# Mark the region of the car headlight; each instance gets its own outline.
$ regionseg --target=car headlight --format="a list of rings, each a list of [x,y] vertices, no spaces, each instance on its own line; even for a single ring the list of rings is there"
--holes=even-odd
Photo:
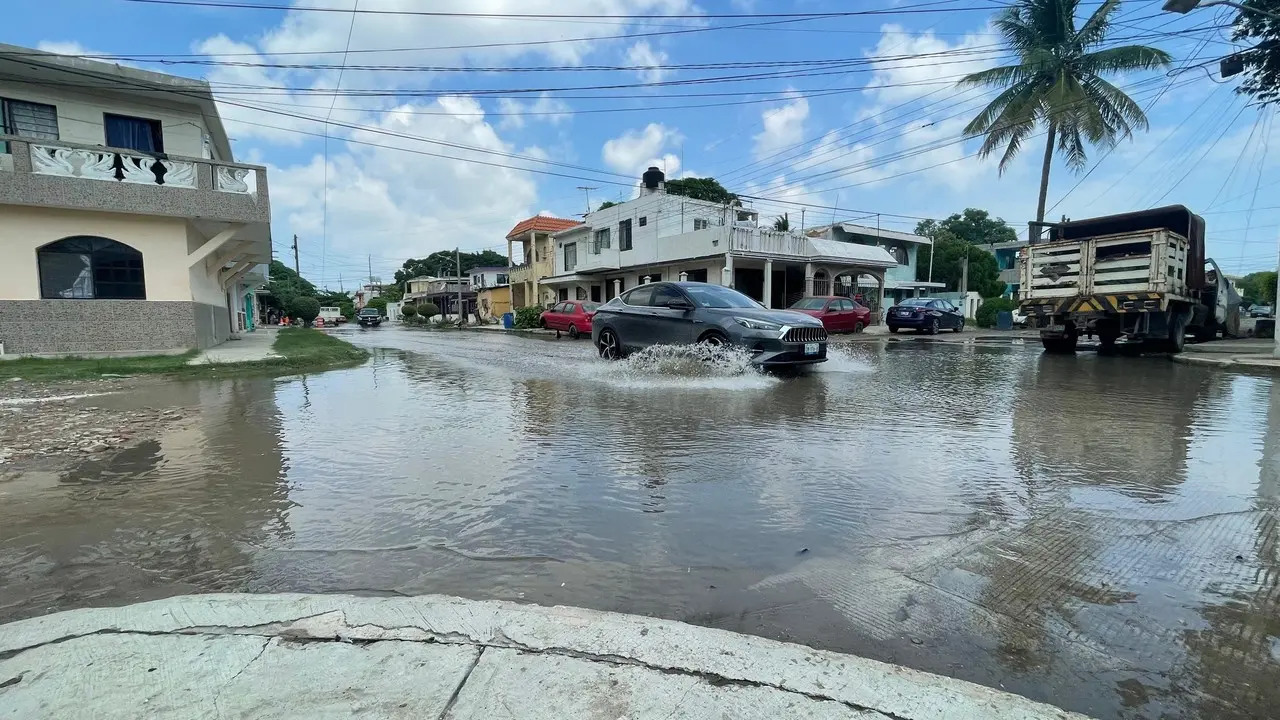
[[[755,330],[774,331],[781,330],[782,325],[778,323],[742,317],[735,317],[734,320],[739,324],[747,328]]]

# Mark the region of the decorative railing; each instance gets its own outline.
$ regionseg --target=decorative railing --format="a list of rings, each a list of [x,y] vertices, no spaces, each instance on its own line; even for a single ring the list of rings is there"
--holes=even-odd
[[[222,192],[245,193],[256,194],[256,174],[249,168],[220,165],[216,165],[215,170],[215,189]]]
[[[223,164],[212,160],[147,154],[128,150],[32,140],[7,136],[0,143],[0,153],[13,152],[12,144],[26,145],[30,158],[30,171],[35,174],[189,189],[202,189],[200,165],[209,165],[209,174],[205,175],[203,188],[229,193],[258,195],[257,173],[254,167]]]
[[[730,239],[730,247],[731,251],[802,257],[806,257],[811,253],[805,237],[787,232],[774,231],[760,228],[751,228],[733,227]]]

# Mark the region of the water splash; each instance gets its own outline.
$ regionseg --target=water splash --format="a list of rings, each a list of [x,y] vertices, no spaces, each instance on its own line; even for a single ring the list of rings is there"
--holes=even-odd
[[[629,356],[621,363],[624,372],[632,374],[673,376],[678,377],[730,377],[751,374],[760,374],[759,369],[751,363],[752,354],[745,349],[726,346],[716,347],[699,344],[695,345],[656,345],[645,348]]]
[[[827,362],[813,366],[813,371],[825,373],[870,373],[875,371],[873,365],[864,358],[853,352],[850,348],[836,345],[828,345]]]

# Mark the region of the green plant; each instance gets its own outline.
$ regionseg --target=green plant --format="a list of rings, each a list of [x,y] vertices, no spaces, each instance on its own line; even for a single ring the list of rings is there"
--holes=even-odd
[[[990,328],[995,326],[998,312],[1011,311],[1017,308],[1017,302],[1008,298],[998,297],[984,300],[975,314],[975,322],[979,327]]]
[[[314,297],[300,296],[293,299],[290,305],[290,311],[293,316],[302,319],[308,328],[318,315],[320,310],[320,302]]]
[[[411,323],[418,313],[417,308],[413,305],[406,305],[401,308],[401,316]]]
[[[387,299],[383,297],[374,297],[366,305],[366,307],[377,308],[384,317],[386,314]]]
[[[540,321],[543,308],[539,306],[526,306],[516,309],[515,314],[515,327],[518,329],[531,329],[540,327]]]
[[[416,307],[416,310],[419,315],[425,318],[430,318],[440,314],[440,310],[434,303],[427,301],[419,303]]]
[[[355,309],[353,303],[349,302],[344,302],[339,305],[341,314],[348,320],[354,319],[355,314]]]
[[[993,68],[968,75],[958,83],[963,87],[998,87],[1004,90],[963,129],[966,137],[985,136],[979,152],[984,158],[1003,145],[1005,149],[998,167],[1003,173],[1039,125],[1047,130],[1036,219],[1043,222],[1050,170],[1054,149],[1063,154],[1070,169],[1080,171],[1087,165],[1086,143],[1102,147],[1113,147],[1118,139],[1130,137],[1134,128],[1145,130],[1149,125],[1141,106],[1102,76],[1164,69],[1173,60],[1166,51],[1142,45],[1106,45],[1120,0],[1104,0],[1079,28],[1075,16],[1082,4],[1080,0],[1019,0],[995,18],[994,25],[1004,36],[1006,45],[1018,56],[1017,64]]]

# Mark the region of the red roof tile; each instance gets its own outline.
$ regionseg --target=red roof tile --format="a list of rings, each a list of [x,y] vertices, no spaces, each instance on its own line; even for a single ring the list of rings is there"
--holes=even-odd
[[[563,230],[582,224],[581,222],[576,220],[544,216],[538,215],[517,223],[505,237],[510,238],[527,233],[531,230],[551,233]]]

